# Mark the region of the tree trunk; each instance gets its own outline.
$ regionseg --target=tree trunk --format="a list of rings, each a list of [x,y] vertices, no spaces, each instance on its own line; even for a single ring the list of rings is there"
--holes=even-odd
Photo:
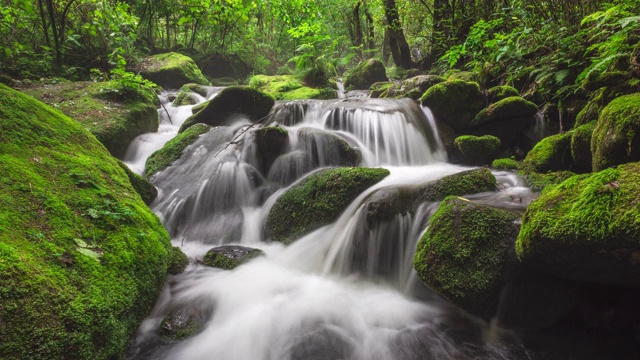
[[[393,59],[396,66],[405,69],[410,69],[412,65],[410,49],[405,37],[400,23],[396,4],[394,0],[384,0],[384,9],[387,20],[389,32],[389,43]]]

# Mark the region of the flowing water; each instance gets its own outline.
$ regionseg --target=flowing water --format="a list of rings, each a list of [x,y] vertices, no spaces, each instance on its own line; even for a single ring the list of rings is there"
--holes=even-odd
[[[267,169],[261,168],[254,133],[257,129],[241,117],[233,126],[213,128],[185,150],[182,158],[152,179],[160,194],[152,206],[177,245],[193,260],[184,273],[170,278],[153,311],[140,328],[128,352],[130,359],[223,359],[227,360],[334,359],[525,359],[524,352],[514,339],[492,336],[490,328],[483,322],[465,315],[426,289],[416,277],[412,264],[415,247],[437,205],[425,203],[415,211],[400,212],[388,221],[373,223],[367,221],[367,208],[377,193],[413,186],[469,169],[448,163],[431,114],[410,100],[348,98],[330,101],[298,101],[277,103],[265,126],[279,126],[289,131],[288,147]],[[359,150],[359,166],[388,168],[392,174],[359,196],[334,223],[320,228],[287,246],[269,240],[263,229],[264,219],[279,195],[306,174],[322,168],[341,165],[346,161],[336,147],[345,143]],[[208,268],[197,263],[209,249],[222,244],[237,244],[262,249],[266,255],[230,271]],[[502,191],[476,195],[473,200],[522,211],[533,195],[512,174],[496,173]],[[167,314],[179,314],[183,322],[198,329],[195,335],[179,340],[161,335]],[[182,123],[189,109],[169,107],[175,127]],[[142,135],[129,153],[141,153],[148,135]],[[160,148],[166,141],[161,132],[148,148]],[[131,155],[129,165],[141,167],[143,155]]]

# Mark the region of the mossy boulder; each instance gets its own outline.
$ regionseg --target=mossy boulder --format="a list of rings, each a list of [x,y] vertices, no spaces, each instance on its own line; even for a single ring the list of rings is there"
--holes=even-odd
[[[526,172],[531,172],[544,173],[565,170],[569,170],[572,164],[571,149],[571,140],[574,133],[568,132],[554,135],[545,138],[535,145],[533,149],[526,156],[522,163],[522,170]]]
[[[202,71],[205,76],[213,82],[217,79],[230,79],[235,80],[237,86],[237,79],[243,80],[249,76],[253,70],[244,60],[237,55],[230,54],[210,53],[195,55],[194,60]],[[220,85],[224,87],[229,85]]]
[[[449,81],[460,80],[470,82],[479,82],[479,77],[477,73],[476,72],[464,71],[452,71],[447,74],[445,74],[446,79]]]
[[[180,89],[181,91],[188,92],[192,92],[197,94],[203,97],[205,97],[208,95],[208,91],[206,87],[200,84],[191,83],[183,85]]]
[[[137,71],[145,78],[166,89],[180,89],[184,84],[193,83],[203,85],[209,85],[209,81],[204,76],[194,61],[188,56],[173,52],[150,56],[142,60]]]
[[[509,158],[500,158],[502,159],[497,159],[492,162],[491,167],[492,168],[498,170],[517,170],[520,166],[519,162],[513,159]]]
[[[555,276],[571,280],[635,286],[640,285],[640,271],[638,271],[640,254],[640,163],[630,163],[614,168],[610,168],[597,173],[574,176],[544,193],[529,206],[524,216],[522,226],[516,245],[517,255],[524,263]]]
[[[481,168],[460,172],[452,175],[446,176],[438,180],[422,185],[417,198],[419,202],[423,202],[427,201],[431,202],[440,201],[447,197],[452,195],[459,196],[496,190],[496,179],[489,169],[485,168]]]
[[[578,127],[587,123],[598,120],[601,108],[595,101],[589,101],[580,111],[576,116],[575,127]]]
[[[185,131],[179,134],[164,145],[163,148],[153,153],[147,160],[145,166],[145,176],[150,177],[156,173],[163,170],[168,167],[174,162],[179,159],[182,154],[187,147],[192,144],[198,139],[200,135],[208,131],[212,128],[205,124],[196,124]]]
[[[164,283],[170,246],[169,237],[159,220],[147,207],[131,185],[129,179],[117,162],[95,138],[77,122],[28,96],[0,84],[0,237],[0,359],[98,359],[121,358],[132,335],[153,306]]]
[[[263,250],[248,247],[233,245],[225,245],[210,249],[205,255],[202,260],[202,263],[208,266],[228,270],[232,270],[256,257],[264,255]]]
[[[592,120],[592,122],[585,124],[574,129],[570,144],[572,159],[572,168],[575,172],[584,173],[591,171],[592,165],[591,141],[593,132],[596,126],[596,122]]]
[[[259,171],[266,175],[277,157],[278,157],[284,153],[289,143],[289,135],[287,130],[277,126],[261,127],[253,132],[253,140],[256,146],[257,167]]]
[[[592,167],[593,171],[599,171],[608,167],[635,161],[640,161],[640,93],[626,95],[615,99],[603,109],[594,131],[591,145],[592,157]]]
[[[463,132],[469,130],[471,126],[471,121],[477,113],[485,107],[486,103],[483,95],[477,83],[457,80],[439,83],[429,88],[423,95],[421,99],[422,105],[429,107],[437,119],[446,123],[452,127],[456,132]]]
[[[196,104],[199,100],[189,91],[187,91],[181,90],[178,94],[176,98],[171,104],[175,107],[179,106],[192,105]]]
[[[569,171],[560,171],[544,173],[526,172],[521,173],[523,176],[527,184],[533,191],[544,192],[551,188],[556,186],[568,179],[576,175],[576,173]]]
[[[156,188],[145,178],[133,172],[127,165],[120,161],[118,161],[118,164],[125,172],[130,181],[131,184],[136,191],[141,197],[144,202],[148,205],[152,203],[156,199],[158,192]]]
[[[495,103],[506,98],[511,97],[516,97],[520,96],[518,90],[511,86],[505,86],[496,86],[491,88],[487,90],[487,96],[489,103]]]
[[[377,82],[373,84],[369,87],[370,95],[371,98],[384,98],[388,97],[388,91],[390,88],[395,86],[395,83],[391,81],[383,81],[381,82]]]
[[[530,123],[529,119],[533,117],[537,112],[537,106],[533,103],[526,100],[518,96],[512,96],[493,103],[486,108],[477,113],[471,123],[472,126],[477,127],[490,123],[509,121],[523,121],[522,129],[526,128]]]
[[[181,273],[185,270],[189,263],[189,259],[185,253],[178,247],[172,247],[169,255],[168,264],[168,273],[174,275]]]
[[[471,165],[488,165],[494,160],[500,149],[501,145],[500,139],[491,135],[478,136],[468,135],[458,136],[454,141],[454,143],[463,158],[463,163]]]
[[[201,110],[185,120],[179,131],[182,132],[197,123],[202,123],[214,126],[228,125],[227,121],[233,114],[242,114],[248,117],[253,121],[257,121],[268,115],[275,102],[273,97],[261,91],[249,87],[236,86],[226,88],[208,102],[206,106]]]
[[[158,114],[156,106],[159,102],[157,96],[151,88],[141,86],[134,89],[123,89],[118,82],[65,82],[22,89],[22,91],[58,109],[68,116],[77,121],[94,135],[109,151],[114,157],[123,157],[130,142],[137,136],[144,133],[157,131],[159,126]]]
[[[192,107],[191,112],[192,110],[192,114],[195,114],[199,112],[205,108],[209,103],[212,100],[208,100],[206,101],[205,101]]]
[[[280,196],[270,211],[266,219],[266,228],[271,239],[285,243],[290,243],[301,236],[321,226],[328,224],[337,219],[343,210],[363,191],[380,181],[389,174],[388,170],[378,168],[374,169],[364,168],[337,168],[319,171],[310,175],[297,184],[293,186]]]
[[[350,71],[345,80],[345,88],[349,90],[366,90],[373,84],[377,82],[388,81],[386,74],[386,69],[384,65],[380,60],[374,59],[368,59],[370,60],[363,61]]]
[[[434,85],[446,81],[445,78],[435,75],[420,75],[402,81],[398,83],[393,84],[393,86],[389,87],[385,93],[378,97],[393,98],[402,98],[404,97],[411,98],[415,100],[419,100],[426,90],[427,90]]]
[[[435,214],[431,217],[429,227],[417,246],[414,264],[418,277],[428,286],[442,296],[469,313],[488,320],[496,313],[499,302],[500,292],[503,284],[508,252],[513,246],[519,227],[516,223],[518,216],[512,213],[473,203],[465,199],[454,197],[449,197],[444,200]]]
[[[627,79],[627,72],[619,71],[607,71],[600,73],[593,71],[586,77],[582,84],[583,89],[590,91],[594,91],[604,87],[615,86],[623,82]]]
[[[289,100],[312,99],[335,99],[337,95],[336,91],[329,87],[324,87],[318,88],[307,86],[297,77],[293,75],[279,75],[275,76],[259,75],[255,75],[250,79],[249,86],[272,96],[277,100]]]

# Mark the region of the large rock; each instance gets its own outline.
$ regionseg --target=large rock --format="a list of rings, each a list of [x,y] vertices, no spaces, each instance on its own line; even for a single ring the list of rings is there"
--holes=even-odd
[[[226,270],[232,270],[256,257],[264,255],[263,250],[248,247],[233,245],[223,245],[210,249],[203,257],[202,261],[205,265]]]
[[[522,168],[525,172],[531,172],[544,173],[565,170],[569,170],[572,162],[571,151],[571,140],[574,133],[568,132],[550,136],[545,138],[537,144],[527,155],[523,161]]]
[[[487,96],[489,103],[495,103],[506,98],[511,97],[515,97],[520,96],[518,90],[511,86],[496,86],[487,90]]]
[[[572,170],[579,173],[586,173],[591,171],[592,165],[591,140],[593,132],[596,126],[596,122],[593,121],[576,128],[573,132],[570,148],[571,146],[572,164],[573,162]]]
[[[138,71],[145,78],[166,89],[178,89],[182,86],[188,83],[193,83],[203,85],[209,85],[209,81],[204,76],[196,64],[190,57],[173,52],[150,56],[143,59],[139,66]]]
[[[441,82],[429,88],[423,95],[421,99],[422,105],[429,107],[437,119],[445,122],[458,132],[464,132],[470,129],[471,125],[471,121],[477,113],[485,107],[486,103],[483,95],[477,83],[458,80]]]
[[[593,171],[599,171],[609,167],[629,162],[640,161],[640,93],[637,93],[616,98],[604,108],[601,114],[594,131],[591,145],[592,155],[592,167]]]
[[[253,132],[253,140],[256,146],[257,169],[266,175],[274,162],[278,157],[284,153],[289,143],[289,138],[288,131],[278,126],[261,127]]]
[[[243,80],[249,76],[252,71],[251,67],[238,56],[236,55],[231,55],[212,53],[214,54],[205,54],[197,56],[194,56],[194,60],[201,70],[204,75],[210,79],[226,78],[230,78]]]
[[[463,159],[463,163],[470,165],[488,165],[494,160],[500,149],[501,145],[500,139],[491,135],[478,136],[468,135],[464,135],[456,138],[454,144],[457,148]]]
[[[58,109],[68,116],[77,121],[94,135],[109,151],[114,157],[123,157],[130,142],[137,136],[144,133],[157,131],[159,126],[158,114],[156,107],[159,103],[158,99],[152,89],[142,86],[132,89],[123,89],[118,82],[67,82],[24,89],[22,91]]]
[[[640,163],[630,163],[596,173],[572,177],[544,193],[528,207],[524,217],[516,248],[519,257],[524,263],[555,276],[572,280],[636,286],[640,285],[640,238],[639,234],[640,224]]]
[[[280,196],[270,211],[266,219],[266,228],[271,239],[280,242],[289,243],[312,230],[321,226],[328,224],[337,219],[341,212],[363,191],[380,181],[390,173],[387,169],[352,168],[337,168],[316,172],[290,188]]]
[[[476,114],[471,124],[474,127],[478,127],[490,123],[509,121],[517,121],[521,119],[531,119],[537,112],[537,108],[535,104],[524,99],[524,98],[517,96],[511,96],[493,103]],[[525,122],[521,129],[523,129],[530,125],[530,122]]]
[[[59,112],[25,95],[0,85],[0,175],[0,325],[0,359],[96,359],[121,358],[132,335],[153,306],[164,283],[170,246],[169,237],[159,220],[143,202],[116,161],[96,139],[78,123]]]
[[[186,148],[193,143],[204,133],[205,133],[211,129],[211,127],[205,124],[197,124],[178,134],[164,145],[162,149],[155,151],[147,160],[145,166],[145,176],[150,177],[156,173],[163,170],[168,167],[174,162],[179,159]]]
[[[431,217],[429,227],[417,246],[414,264],[418,277],[439,294],[466,311],[487,320],[496,313],[503,282],[508,252],[512,247],[518,232],[517,216],[512,213],[473,203],[459,197],[448,197],[443,202],[437,212]]]
[[[247,116],[253,121],[259,121],[268,115],[275,102],[273,97],[262,92],[249,87],[235,86],[226,88],[211,100],[207,104],[204,108],[185,120],[179,131],[182,132],[197,123],[202,123],[214,126],[219,126],[228,125],[227,121],[233,114],[242,114]]]
[[[277,100],[290,100],[313,99],[333,99],[337,98],[337,92],[333,89],[329,87],[319,87],[319,88],[308,86],[296,76],[292,75],[279,75],[275,76],[259,75],[255,75],[250,80],[249,86],[272,96]]]
[[[424,92],[434,85],[446,81],[445,78],[435,75],[419,75],[402,81],[398,83],[394,83],[378,96],[382,98],[397,98],[408,97],[418,101]],[[374,93],[372,90],[372,98]]]
[[[309,161],[312,166],[357,166],[360,162],[362,158],[360,151],[355,148],[340,136],[315,128],[304,128],[299,131],[299,137],[304,146],[307,153],[310,158]]]
[[[374,59],[369,59],[369,60],[362,62],[351,71],[346,78],[344,84],[347,89],[352,90],[367,90],[374,83],[388,80],[386,73],[386,69],[384,65],[380,60]]]

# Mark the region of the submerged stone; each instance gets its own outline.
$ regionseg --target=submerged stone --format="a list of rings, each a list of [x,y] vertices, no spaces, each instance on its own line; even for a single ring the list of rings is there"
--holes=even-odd
[[[299,138],[305,145],[306,151],[309,157],[310,163],[315,166],[357,166],[360,162],[362,158],[359,150],[353,147],[345,140],[341,137],[326,131],[314,128],[304,128],[299,131]]]
[[[232,245],[224,245],[222,246],[216,247],[209,250],[202,259],[202,263],[208,266],[227,270],[231,270],[257,257],[265,254],[262,250],[248,247]]]
[[[160,335],[167,340],[176,341],[183,340],[198,333],[203,329],[208,317],[203,314],[201,310],[196,307],[184,306],[172,311],[164,317],[160,325]]]

